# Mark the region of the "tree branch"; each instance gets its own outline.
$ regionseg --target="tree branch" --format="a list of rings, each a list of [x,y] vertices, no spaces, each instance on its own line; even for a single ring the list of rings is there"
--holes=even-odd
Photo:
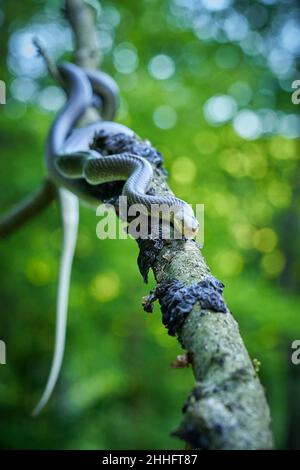
[[[101,52],[95,26],[95,19],[91,7],[83,0],[64,0],[64,10],[65,16],[72,28],[75,40],[75,51],[74,55],[75,63],[80,66],[87,69],[96,69],[99,65],[101,61]],[[99,112],[94,108],[89,108],[81,120],[79,125],[83,126],[93,122],[99,119]]]
[[[97,32],[95,26],[95,19],[91,8],[82,0],[65,0],[65,14],[73,30],[75,39],[75,62],[80,66],[84,68],[89,68],[96,69],[101,60],[101,52],[98,41]]]
[[[15,206],[5,215],[0,220],[0,238],[4,238],[10,235],[44,210],[56,197],[56,191],[54,185],[47,178],[38,190],[20,202]]]
[[[194,448],[219,449],[272,449],[272,435],[270,429],[270,416],[263,389],[257,377],[250,359],[239,333],[238,327],[230,312],[215,311],[216,309],[201,309],[201,304],[197,301],[177,330],[178,338],[192,360],[196,384],[184,408],[184,419],[174,434],[183,439]],[[207,278],[210,272],[198,246],[192,241],[172,241],[163,244],[150,239],[140,243],[139,265],[145,277],[147,269],[152,268],[159,286],[171,280],[178,280],[185,286],[200,282]],[[98,63],[98,47],[94,22],[90,11],[83,0],[65,0],[65,12],[75,34],[77,51],[76,62],[84,67],[95,67]],[[156,168],[155,175],[152,185],[155,194],[173,194],[166,183],[163,171]],[[170,304],[165,310],[165,314],[172,315]],[[165,294],[170,296],[170,289],[165,289]]]
[[[241,338],[237,324],[230,312],[217,311],[202,307],[198,301],[189,312],[182,326],[177,329],[178,337],[182,346],[191,358],[196,384],[183,408],[184,416],[182,423],[173,434],[188,442],[192,447],[200,449],[272,449],[272,435],[270,429],[270,415],[264,392]],[[158,286],[175,279],[179,281],[186,287],[205,280],[210,276],[210,271],[197,244],[192,241],[172,241],[153,251],[155,255],[151,264]],[[142,248],[141,255],[144,263],[148,263],[149,252]],[[169,303],[164,315],[172,315],[172,309]],[[160,184],[156,189],[160,193]],[[164,295],[171,295],[169,290]]]

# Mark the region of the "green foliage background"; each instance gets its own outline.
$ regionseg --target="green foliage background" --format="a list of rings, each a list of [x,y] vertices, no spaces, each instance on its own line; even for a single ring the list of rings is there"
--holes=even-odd
[[[290,394],[291,386],[300,382],[299,367],[290,364],[291,342],[300,337],[299,303],[299,141],[275,131],[254,140],[247,140],[238,135],[230,122],[217,126],[207,122],[202,109],[210,97],[227,92],[236,81],[246,82],[252,91],[248,109],[270,108],[278,113],[298,113],[291,101],[288,85],[297,76],[279,81],[265,59],[256,54],[247,54],[236,42],[210,38],[202,41],[190,30],[186,17],[175,16],[171,2],[128,0],[102,3],[99,25],[103,41],[111,35],[113,42],[104,55],[102,69],[113,75],[120,87],[122,98],[118,120],[150,140],[164,155],[172,187],[178,196],[191,202],[205,204],[205,237],[204,254],[215,275],[226,284],[225,297],[237,320],[250,355],[261,362],[260,376],[270,404],[277,447],[291,447],[299,444],[300,429],[290,417],[299,414],[299,395]],[[97,240],[95,232],[97,220],[94,212],[82,206],[79,237],[72,277],[66,352],[61,376],[50,403],[40,417],[32,419],[30,413],[40,396],[49,370],[53,344],[56,284],[60,246],[59,214],[55,204],[36,220],[6,241],[1,241],[1,304],[0,338],[7,343],[7,364],[0,367],[0,446],[12,449],[147,449],[182,448],[182,444],[168,435],[180,420],[182,406],[193,381],[191,370],[173,370],[169,365],[181,351],[175,339],[168,336],[161,323],[160,313],[157,306],[153,315],[143,314],[140,301],[154,283],[145,286],[136,266],[137,245],[129,240]],[[1,32],[1,78],[7,83],[7,104],[0,109],[1,139],[1,213],[33,190],[45,174],[43,159],[44,140],[55,113],[46,110],[40,98],[43,89],[54,84],[47,75],[37,77],[35,82],[39,88],[29,100],[18,99],[11,86],[17,74],[10,61],[9,40],[16,31],[30,29],[35,24],[59,19],[59,1],[23,1],[0,2],[0,9],[4,14]],[[149,61],[160,53],[172,58],[177,69],[167,80],[159,80],[149,73]],[[274,2],[236,2],[231,8],[245,12],[249,4],[264,5],[269,17],[259,33],[266,31],[279,6]],[[117,52],[120,48],[133,50],[139,61],[127,74],[118,64]],[[157,126],[152,114],[162,105],[178,120],[167,130]],[[70,58],[70,52],[63,50],[53,58],[61,60]],[[283,2],[289,9],[295,5],[291,2]],[[40,59],[32,55],[31,64]],[[51,42],[44,44],[51,50]]]

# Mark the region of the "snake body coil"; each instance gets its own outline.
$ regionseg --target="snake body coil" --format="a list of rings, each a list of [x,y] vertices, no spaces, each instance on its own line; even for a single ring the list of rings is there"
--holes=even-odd
[[[66,64],[60,67],[60,71],[68,84],[69,93],[67,103],[56,120],[49,135],[47,158],[49,172],[58,184],[62,184],[83,199],[99,204],[99,200],[93,192],[93,186],[119,180],[125,180],[123,195],[127,197],[129,205],[138,204],[143,206],[149,215],[154,204],[172,208],[172,222],[176,228],[187,237],[192,238],[196,235],[198,225],[191,207],[183,200],[170,196],[155,196],[146,194],[153,177],[153,170],[151,164],[145,159],[137,155],[125,153],[105,157],[90,149],[90,144],[95,134],[102,130],[112,133],[124,133],[130,135],[135,135],[128,127],[108,121],[100,121],[84,128],[72,130],[75,124],[93,101],[93,92],[101,97],[107,96],[111,86],[107,82],[107,76],[98,72],[85,72],[73,64]],[[105,106],[105,116],[113,117],[115,109],[107,110]],[[166,219],[170,218],[170,211],[162,212],[162,217]]]
[[[55,120],[49,133],[46,152],[46,163],[50,177],[58,187],[60,197],[64,234],[59,283],[54,355],[50,372],[44,393],[33,414],[37,415],[46,404],[57,381],[62,362],[65,340],[67,315],[68,295],[72,262],[76,240],[78,220],[78,198],[91,203],[99,205],[99,193],[95,189],[104,183],[125,180],[122,194],[126,196],[129,205],[140,204],[148,216],[151,212],[151,208],[155,205],[172,208],[172,211],[163,211],[160,216],[169,221],[187,237],[194,238],[198,228],[198,223],[191,208],[186,202],[171,196],[155,196],[147,194],[153,175],[152,165],[145,159],[132,153],[123,153],[116,155],[104,156],[89,147],[96,133],[103,130],[111,134],[121,133],[134,136],[134,132],[125,126],[110,121],[115,115],[117,104],[117,88],[113,80],[103,73],[81,69],[73,64],[64,64],[58,68],[66,84],[68,97],[65,105]],[[74,128],[87,109],[96,104],[100,104],[102,117],[107,120],[97,122],[81,128]]]

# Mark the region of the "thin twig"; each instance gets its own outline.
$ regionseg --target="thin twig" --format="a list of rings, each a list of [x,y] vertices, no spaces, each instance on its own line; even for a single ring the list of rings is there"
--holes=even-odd
[[[0,218],[0,238],[5,238],[21,227],[45,209],[56,197],[56,192],[54,184],[48,179],[46,179],[38,190],[28,196],[15,205],[7,214]],[[64,86],[63,80],[55,63],[50,58],[46,50],[41,43],[39,39],[35,36],[33,43],[37,49],[38,52],[44,59],[50,74],[59,85]]]
[[[48,54],[45,48],[38,37],[34,37],[33,39],[33,43],[36,48],[38,53],[44,60],[46,64],[49,73],[52,77],[58,84],[64,88],[64,81],[56,65],[52,60]]]
[[[6,238],[39,214],[56,198],[56,190],[53,184],[50,180],[46,179],[38,190],[28,196],[11,209],[9,212],[0,219],[0,238]]]

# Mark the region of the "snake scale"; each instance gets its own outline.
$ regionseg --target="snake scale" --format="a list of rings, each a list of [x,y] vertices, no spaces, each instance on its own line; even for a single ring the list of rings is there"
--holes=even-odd
[[[172,196],[158,196],[146,194],[154,175],[151,164],[144,158],[131,153],[104,156],[89,147],[96,133],[103,130],[113,134],[121,133],[134,136],[133,131],[124,125],[112,122],[117,109],[118,89],[114,81],[107,75],[99,71],[84,70],[73,64],[67,63],[59,66],[59,70],[66,84],[67,96],[66,103],[56,118],[49,132],[46,149],[46,164],[50,178],[58,188],[63,224],[63,247],[60,266],[59,285],[57,299],[55,345],[50,374],[42,397],[32,414],[37,415],[49,400],[57,380],[63,359],[66,331],[68,296],[73,256],[77,237],[78,215],[78,198],[92,204],[100,204],[95,188],[103,183],[124,180],[122,195],[127,197],[128,205],[137,204],[144,206],[146,213],[150,214],[152,204],[165,205],[172,208],[172,223],[186,238],[194,238],[198,229],[198,223],[190,206],[184,201]],[[101,106],[101,115],[103,119],[81,128],[74,128],[86,111],[90,106]],[[165,216],[170,218],[170,212]]]

